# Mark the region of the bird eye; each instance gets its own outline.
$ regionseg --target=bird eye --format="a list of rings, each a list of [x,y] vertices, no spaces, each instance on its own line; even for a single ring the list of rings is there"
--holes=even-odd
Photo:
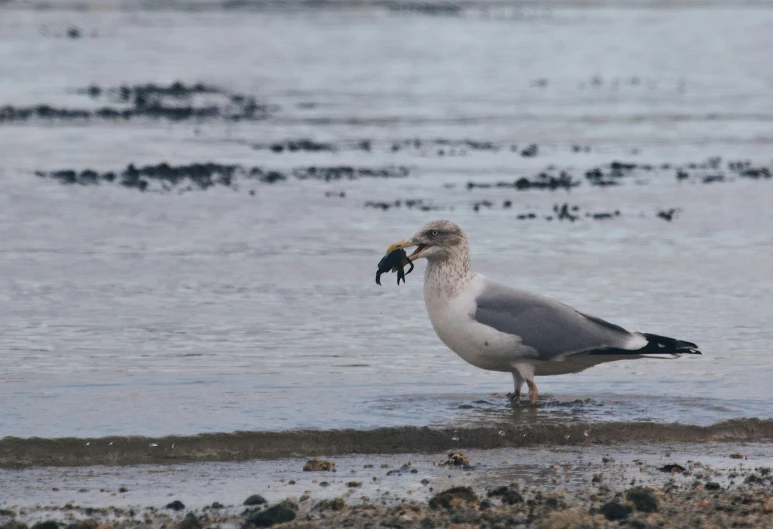
[[[438,235],[438,231],[436,230],[432,230],[431,234],[434,238],[435,237]]]

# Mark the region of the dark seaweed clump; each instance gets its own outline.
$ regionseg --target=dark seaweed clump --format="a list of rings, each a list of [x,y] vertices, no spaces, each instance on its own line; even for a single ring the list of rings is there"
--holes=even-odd
[[[485,183],[467,182],[467,190],[477,189],[502,188],[506,188],[518,190],[541,189],[553,190],[560,189],[564,189],[568,190],[581,184],[580,182],[573,179],[571,175],[565,171],[561,171],[557,176],[543,171],[531,178],[523,177],[511,182],[502,181],[495,183]]]
[[[654,168],[649,165],[638,165],[635,163],[628,163],[617,161],[613,161],[606,168],[596,167],[586,171],[585,176],[586,180],[592,185],[602,187],[619,185],[621,179],[631,176],[637,168],[642,171],[650,171]]]
[[[258,150],[268,150],[277,154],[288,153],[292,154],[302,152],[337,152],[343,150],[350,150],[370,152],[372,148],[372,141],[368,139],[363,139],[351,141],[327,142],[321,142],[305,138],[300,139],[277,141],[269,143],[257,143],[252,145],[252,148]]]
[[[412,15],[443,16],[457,16],[462,13],[462,6],[457,4],[441,2],[436,3],[422,2],[412,2],[404,3],[392,2],[386,5],[389,12]]]
[[[288,152],[292,153],[299,152],[334,152],[337,150],[336,146],[330,143],[323,143],[317,142],[307,139],[302,139],[298,140],[291,140],[270,144],[269,149],[273,152],[277,153]]]
[[[670,208],[665,210],[660,210],[657,214],[658,218],[660,218],[670,223],[675,218],[677,214],[680,210],[677,208]]]
[[[733,160],[723,164],[721,157],[713,157],[704,162],[675,165],[666,163],[659,165],[626,162],[615,160],[608,164],[591,168],[584,171],[584,181],[593,186],[602,187],[618,186],[633,179],[638,184],[645,183],[645,179],[653,175],[671,172],[679,182],[708,183],[731,182],[739,179],[768,180],[773,178],[773,167],[764,165],[756,165],[747,160]],[[571,170],[565,169],[557,173],[555,168],[550,167],[531,177],[523,176],[513,181],[487,182],[467,182],[467,190],[493,188],[522,190],[554,190],[563,189],[568,190],[581,184],[582,180],[575,177]]]
[[[537,155],[539,151],[538,145],[532,144],[522,148],[515,144],[506,144],[489,141],[466,139],[458,140],[454,139],[440,138],[425,140],[415,138],[398,141],[393,141],[389,149],[393,153],[407,151],[415,152],[425,156],[434,154],[438,156],[463,156],[471,152],[486,152],[495,153],[505,150],[516,153],[520,152],[522,157],[532,157]]]
[[[147,190],[152,183],[158,183],[162,189],[167,190],[180,185],[187,185],[188,189],[196,188],[205,189],[218,185],[229,187],[233,185],[236,172],[245,173],[244,168],[236,165],[228,165],[211,163],[176,166],[171,166],[165,162],[160,164],[137,167],[133,164],[129,164],[126,169],[119,173],[110,171],[100,173],[90,169],[76,171],[71,169],[47,172],[37,171],[37,176],[55,179],[64,184],[92,185],[104,183],[115,183],[128,188],[133,188],[143,191]],[[255,172],[255,176],[259,178],[265,178],[269,175],[254,167],[248,174]]]
[[[221,119],[228,121],[259,120],[267,118],[276,108],[271,105],[258,103],[253,96],[229,92],[219,88],[200,83],[186,85],[178,81],[169,85],[143,84],[105,88],[95,85],[75,91],[97,101],[104,100],[109,103],[98,108],[60,108],[45,104],[22,107],[8,105],[0,107],[0,124],[26,121],[34,119],[72,121],[77,120],[126,120],[134,118],[164,119],[172,121]]]
[[[572,222],[579,220],[583,217],[595,220],[606,220],[621,216],[619,210],[598,212],[585,212],[584,214],[580,213],[580,207],[575,205],[573,206],[567,203],[553,205],[553,209],[554,215],[551,217],[563,222],[564,220]],[[550,216],[546,220],[552,220]]]
[[[592,220],[606,220],[616,218],[621,216],[620,210],[591,212],[581,212],[579,206],[566,203],[555,204],[552,209],[552,214],[544,215],[541,216],[533,212],[517,214],[516,220],[529,220],[542,219],[550,221],[554,220],[574,222],[584,218]],[[489,200],[482,200],[474,203],[473,206],[474,211],[478,212],[482,209],[492,209],[496,207],[495,203]],[[509,209],[512,207],[512,202],[506,199],[502,204],[502,208]]]
[[[216,186],[236,188],[240,178],[245,180],[271,184],[288,180],[288,175],[284,172],[256,167],[247,167],[235,164],[221,164],[209,162],[175,166],[163,163],[138,167],[131,163],[121,172],[106,171],[101,173],[92,169],[79,170],[68,169],[53,171],[36,171],[37,176],[56,180],[63,184],[91,185],[104,184],[115,184],[139,190],[170,191],[174,189],[189,191],[196,189],[203,190]],[[293,171],[293,176],[298,179],[308,179],[312,178],[326,181],[344,179],[351,180],[368,177],[382,178],[407,176],[408,168],[324,167],[303,167]]]
[[[312,166],[293,169],[293,176],[302,180],[310,179],[328,181],[339,180],[351,180],[363,178],[394,178],[407,177],[410,173],[410,168],[403,166],[391,166],[379,168],[344,166],[332,166],[326,167]]]
[[[773,178],[773,172],[769,166],[756,166],[749,160],[731,160],[723,164],[721,157],[713,157],[706,162],[698,164],[692,163],[677,169],[677,180],[697,182],[708,184],[733,181],[739,178],[757,180],[767,180]]]
[[[257,150],[269,150],[274,153],[323,152],[336,152],[348,150],[370,152],[380,148],[386,152],[397,153],[417,154],[421,156],[464,156],[472,152],[480,152],[495,153],[506,151],[519,154],[524,157],[536,156],[539,152],[539,146],[533,143],[522,148],[515,144],[481,140],[440,138],[428,139],[412,138],[379,142],[366,138],[354,140],[328,141],[324,142],[312,140],[307,138],[301,138],[265,143],[256,143],[251,146]]]
[[[399,199],[392,202],[382,201],[367,201],[363,207],[377,209],[384,211],[394,208],[399,208],[404,207],[408,209],[416,209],[422,211],[434,211],[442,209],[441,207],[433,205],[428,202],[426,202],[422,199],[413,199],[399,200]]]
[[[667,163],[659,165],[628,163],[614,161],[607,168],[597,167],[586,172],[585,177],[593,185],[602,186],[619,185],[624,178],[632,176],[642,176],[653,173],[672,171],[679,182],[684,181],[708,184],[722,182],[731,182],[740,178],[757,180],[764,179],[770,179],[773,175],[769,166],[756,166],[749,160],[731,160],[724,163],[719,155],[703,162],[693,162],[682,165],[672,165]]]

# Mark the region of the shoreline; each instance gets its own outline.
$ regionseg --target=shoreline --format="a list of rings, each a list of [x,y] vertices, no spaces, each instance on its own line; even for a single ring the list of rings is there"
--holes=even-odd
[[[367,430],[313,430],[270,432],[244,432],[205,434],[193,436],[169,436],[160,438],[124,436],[97,438],[61,438],[55,439],[6,437],[0,440],[0,469],[22,469],[34,467],[53,467],[159,465],[212,462],[233,462],[255,460],[274,460],[296,457],[341,456],[357,454],[391,454],[430,453],[459,449],[487,449],[556,446],[621,446],[639,443],[692,443],[727,442],[745,443],[773,441],[773,419],[734,419],[707,426],[637,422],[629,423],[605,423],[543,424],[523,426],[493,425],[489,427],[465,428],[396,427]]]
[[[305,458],[225,463],[68,468],[55,467],[0,471],[7,492],[0,500],[0,527],[18,529],[55,521],[57,529],[134,528],[141,526],[192,529],[198,527],[249,528],[257,525],[255,515],[281,512],[289,518],[272,520],[269,525],[288,523],[281,527],[397,527],[422,529],[429,527],[501,527],[515,525],[536,529],[617,528],[622,520],[639,529],[688,527],[696,517],[727,527],[740,520],[747,527],[767,527],[773,520],[773,444],[769,443],[673,443],[515,448],[464,451],[467,464],[445,466],[451,454],[353,455],[333,458],[334,471],[304,471]],[[257,504],[245,505],[246,499],[258,494]],[[451,488],[458,492],[443,495]]]

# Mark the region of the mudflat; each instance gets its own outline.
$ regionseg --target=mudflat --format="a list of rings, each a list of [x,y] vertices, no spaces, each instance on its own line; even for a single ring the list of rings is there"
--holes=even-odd
[[[220,463],[79,467],[45,467],[0,471],[4,493],[0,527],[19,528],[47,522],[58,524],[38,527],[108,528],[151,527],[258,527],[282,524],[286,527],[461,527],[598,528],[627,526],[643,528],[722,527],[769,527],[773,519],[773,491],[771,487],[773,444],[730,442],[655,443],[458,450],[423,454],[320,456],[326,465],[308,465],[305,458]],[[304,471],[309,468],[329,470]]]

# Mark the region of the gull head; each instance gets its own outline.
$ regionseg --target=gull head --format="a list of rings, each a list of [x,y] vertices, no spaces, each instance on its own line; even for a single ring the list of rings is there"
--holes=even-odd
[[[389,246],[387,254],[399,249],[417,247],[408,257],[412,262],[420,258],[424,258],[431,262],[440,262],[460,257],[463,258],[469,253],[469,249],[466,236],[459,226],[449,220],[436,220],[427,223],[411,237],[397,242]]]

